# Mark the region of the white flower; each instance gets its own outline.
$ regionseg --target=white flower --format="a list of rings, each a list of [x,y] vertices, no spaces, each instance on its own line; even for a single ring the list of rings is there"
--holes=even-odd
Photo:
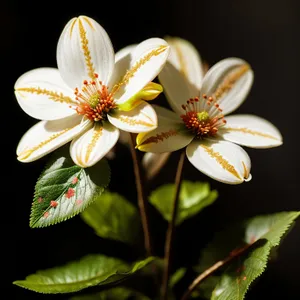
[[[250,159],[245,150],[236,144],[253,148],[268,148],[282,145],[282,138],[280,132],[269,122],[259,117],[252,115],[242,115],[224,116],[237,109],[246,97],[251,87],[253,80],[253,72],[248,64],[243,60],[236,58],[227,58],[214,65],[205,75],[202,80],[202,70],[197,67],[197,57],[196,50],[186,44],[186,49],[181,48],[181,61],[176,60],[172,48],[168,61],[159,76],[170,105],[176,113],[162,107],[154,106],[158,116],[158,127],[152,131],[138,134],[137,139],[137,146],[140,151],[155,152],[165,152],[174,151],[186,147],[186,154],[191,163],[199,170],[208,176],[219,181],[230,184],[238,184],[251,179],[250,169],[251,165]]]
[[[151,100],[162,91],[161,85],[150,82],[156,77],[163,67],[169,54],[169,46],[165,40],[158,38],[153,38],[146,40],[135,47],[128,47],[117,53],[115,57],[111,42],[105,30],[94,20],[85,16],[80,16],[69,21],[62,33],[58,42],[57,51],[57,57],[58,69],[52,68],[41,68],[30,71],[21,76],[15,84],[15,95],[22,109],[32,117],[43,121],[38,123],[25,133],[17,148],[18,159],[23,162],[30,162],[38,159],[70,141],[70,154],[76,164],[83,167],[89,167],[98,162],[117,142],[119,135],[119,128],[126,131],[136,133],[148,131],[157,128],[157,117],[153,108],[143,100]]]

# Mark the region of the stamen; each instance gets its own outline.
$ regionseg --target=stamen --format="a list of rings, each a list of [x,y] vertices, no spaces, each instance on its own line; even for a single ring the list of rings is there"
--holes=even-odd
[[[205,108],[205,106],[209,107],[214,101],[213,97],[208,97],[204,94],[202,96],[204,103],[200,111],[200,106],[199,99],[198,97],[187,100],[187,104],[183,104],[182,108],[186,113],[181,115],[181,118],[185,124],[188,130],[195,134],[197,138],[204,138],[209,136],[213,136],[217,134],[219,127],[226,125],[226,120],[224,119],[224,115],[220,113],[217,115],[209,113]],[[221,112],[223,110],[220,108],[218,103],[214,103],[214,108]]]
[[[98,74],[94,73],[94,79],[90,81],[84,80],[83,85],[80,92],[78,88],[75,88],[74,94],[75,94],[78,104],[75,110],[79,115],[85,115],[89,119],[96,122],[106,119],[108,112],[112,109],[116,108],[116,105],[112,96],[108,91],[107,86],[103,85],[101,80],[97,82]]]

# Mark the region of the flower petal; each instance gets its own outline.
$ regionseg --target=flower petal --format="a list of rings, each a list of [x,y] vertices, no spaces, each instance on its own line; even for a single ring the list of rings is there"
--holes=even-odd
[[[108,120],[115,126],[125,131],[134,133],[145,132],[155,129],[157,125],[157,117],[155,112],[151,105],[142,100],[142,103],[137,106],[133,109],[129,111],[116,110],[111,114],[108,115]]]
[[[114,52],[110,39],[105,30],[97,22],[90,18],[85,16],[79,16],[81,17],[71,19],[65,27],[59,39],[57,47],[57,63],[62,77],[71,88],[81,88],[83,81],[86,80],[90,81],[95,79],[95,73],[97,73],[101,81],[106,85],[113,71],[114,63],[115,63]]]
[[[149,132],[143,133],[138,134],[136,141],[137,147],[140,151],[151,152],[155,153],[172,152],[178,150],[185,147],[187,145],[193,140],[194,136],[189,134],[182,124],[178,122],[171,122],[167,123],[158,119],[158,128]]]
[[[170,110],[161,106],[155,105],[156,104],[152,105],[158,117],[159,121],[159,125],[163,123],[164,125],[165,123],[167,124],[171,122],[182,123],[182,122],[181,118],[177,114]]]
[[[70,109],[70,105],[75,104],[73,97],[73,92],[63,81],[58,70],[54,68],[39,68],[27,72],[18,78],[15,84],[15,94],[18,102],[22,109],[29,115],[34,118],[42,120],[54,120],[66,117],[76,113],[74,110]]]
[[[163,167],[166,163],[172,152],[158,153],[146,152],[148,153],[145,153],[142,159],[142,164],[144,168],[147,179],[149,180],[156,176],[157,174]]]
[[[199,96],[199,93],[196,93],[191,89],[189,84],[182,72],[177,69],[173,64],[168,61],[159,75],[158,78],[164,89],[164,92],[171,107],[176,113],[180,115],[184,113],[184,109],[183,111],[182,106],[184,103],[185,105],[187,100],[194,97]]]
[[[132,58],[132,54],[137,45],[138,44],[133,44],[125,47],[118,51],[115,55],[115,64],[113,73],[110,78],[109,83],[109,89],[111,88],[117,83],[121,81],[124,75],[130,68],[130,66]]]
[[[176,37],[175,37],[165,39],[170,44],[171,48],[170,54],[168,60],[174,67],[184,75],[194,97],[199,95],[204,73],[202,62],[198,51],[189,41]]]
[[[137,93],[142,89],[157,76],[163,67],[166,61],[169,54],[169,47],[166,41],[162,39],[158,38],[151,38],[139,44],[135,49],[132,55],[131,67],[126,73],[122,79],[112,90],[117,103],[124,103]]]
[[[73,160],[76,164],[82,167],[90,167],[98,162],[102,158],[111,150],[118,140],[119,136],[119,130],[107,122],[102,125],[98,123],[95,123],[94,127],[79,137],[73,140],[70,147],[70,153]]]
[[[239,146],[230,142],[206,139],[202,141],[196,140],[188,146],[186,151],[188,159],[198,170],[210,177],[218,181],[229,184],[239,184],[245,181],[249,181],[251,178],[250,172],[251,164],[248,154]]]
[[[255,148],[269,148],[278,146],[282,144],[282,137],[278,129],[272,124],[268,121],[260,117],[252,115],[235,115],[226,117],[227,122],[225,127],[220,130],[221,135],[224,139],[241,145],[250,147]]]
[[[248,64],[244,60],[237,58],[229,58],[222,60],[210,68],[204,77],[201,91],[201,95],[205,94],[212,97],[220,106],[223,111],[223,114],[228,114],[236,109],[245,99],[252,85],[253,79],[253,72]],[[206,100],[200,103],[203,105],[202,109],[205,109]],[[209,113],[215,107],[211,105],[211,110],[208,110]]]
[[[31,162],[36,160],[44,156],[65,144],[72,140],[74,137],[88,129],[92,123],[88,120],[82,121],[82,117],[77,115],[54,121],[42,121],[38,123],[26,132],[20,141],[18,145],[17,150],[18,160],[24,162]]]

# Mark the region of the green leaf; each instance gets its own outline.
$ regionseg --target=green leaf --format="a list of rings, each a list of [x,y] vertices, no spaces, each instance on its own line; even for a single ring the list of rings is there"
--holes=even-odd
[[[103,195],[97,197],[96,201],[83,212],[81,216],[85,222],[95,230],[96,234],[103,238],[107,238],[117,240],[131,244],[134,244],[138,239],[141,227],[140,222],[139,213],[135,206],[119,194],[106,191]]]
[[[169,286],[170,288],[174,288],[175,285],[183,278],[186,273],[187,269],[182,267],[182,268],[177,269],[172,275],[170,278]]]
[[[250,248],[237,258],[235,258],[229,266],[218,279],[218,283],[214,287],[211,296],[211,300],[240,300],[244,299],[246,293],[251,283],[262,274],[266,267],[270,254],[272,248],[278,246],[283,236],[292,225],[297,217],[299,216],[300,212],[281,212],[275,214],[255,217],[246,221],[239,225],[232,226],[220,233],[218,233],[210,245],[206,248],[202,254],[199,265],[195,268],[197,272],[201,273],[216,262],[234,254],[236,250],[247,245],[252,245]],[[211,287],[212,280],[216,281],[217,275],[212,278],[208,278],[208,282],[207,286]],[[205,286],[200,285],[200,289],[205,290]],[[205,292],[200,294],[205,296]]]
[[[98,285],[104,286],[110,284],[115,284],[127,278],[142,268],[155,259],[152,257],[130,264],[129,264],[119,259],[102,255],[88,255],[77,261],[71,262],[63,266],[57,267],[50,269],[38,271],[34,274],[27,276],[25,280],[20,280],[13,282],[16,285],[36,292],[53,294],[60,293],[66,293],[75,292],[90,287]]]
[[[68,219],[83,211],[86,207],[94,201],[95,197],[100,195],[108,185],[110,181],[110,169],[107,162],[104,158],[94,166],[86,169],[76,166],[68,155],[62,155],[58,157],[55,155],[42,173],[35,186],[34,199],[32,205],[30,220],[30,227],[34,228],[39,227],[43,227],[55,224]]]
[[[183,181],[180,189],[179,198],[178,217],[177,215],[176,225],[178,225],[184,221],[184,220],[193,216],[200,212],[202,209],[211,204],[215,201],[218,195],[216,190],[211,191],[209,183],[197,182]],[[171,220],[172,211],[172,207],[174,199],[175,189],[175,184],[167,184],[162,186],[161,186],[151,193],[150,197],[150,201],[168,222]]]
[[[89,295],[75,296],[69,299],[72,300],[151,300],[148,297],[134,290],[128,288],[122,287],[118,287],[111,289],[107,290],[94,294]]]

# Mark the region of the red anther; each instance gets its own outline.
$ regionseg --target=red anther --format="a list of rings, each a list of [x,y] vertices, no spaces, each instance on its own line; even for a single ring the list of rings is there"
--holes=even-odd
[[[96,73],[94,73],[94,77],[97,78],[98,78],[98,74]]]
[[[181,106],[183,110],[186,110],[186,106],[184,105]]]
[[[205,94],[204,94],[201,96],[205,99],[207,99],[207,95]]]
[[[207,99],[211,102],[213,101],[213,98],[211,96]]]
[[[84,85],[87,85],[88,83],[87,79],[86,81],[85,79],[83,82]]]

